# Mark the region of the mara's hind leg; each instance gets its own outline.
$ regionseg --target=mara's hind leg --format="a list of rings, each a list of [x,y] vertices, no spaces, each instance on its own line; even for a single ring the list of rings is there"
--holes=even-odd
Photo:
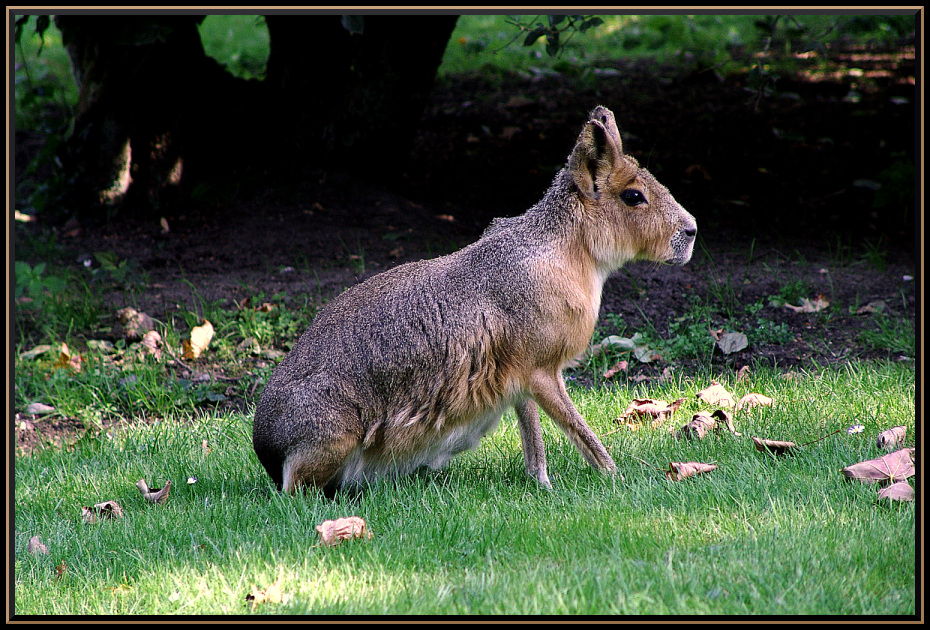
[[[344,433],[326,440],[296,445],[284,461],[283,468],[283,491],[291,494],[303,487],[317,487],[323,490],[328,496],[332,496],[339,487],[341,480],[340,474],[348,459],[361,446],[361,438],[350,433]]]

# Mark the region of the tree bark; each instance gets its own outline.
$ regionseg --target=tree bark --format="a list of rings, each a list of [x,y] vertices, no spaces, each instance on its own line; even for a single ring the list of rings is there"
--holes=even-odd
[[[401,164],[413,140],[446,46],[458,16],[364,16],[362,33],[351,33],[341,24],[342,16],[309,16],[297,19],[291,16],[267,15],[266,19],[271,41],[267,78],[276,109],[270,118],[280,122],[277,133],[286,140],[298,157],[325,166],[357,167],[360,157],[374,168],[392,172]]]
[[[197,27],[203,16],[64,16],[56,16],[80,91],[73,131],[62,156],[67,179],[60,206],[80,215],[101,207],[112,213],[120,207],[134,212],[159,210],[165,193],[183,182],[187,191],[198,181],[222,176],[227,186],[230,171],[286,163],[350,169],[366,177],[390,178],[399,168],[410,147],[457,16],[365,16],[363,33],[349,33],[338,16],[266,16],[271,45],[265,81],[237,80],[204,53]],[[365,170],[358,170],[360,157]]]

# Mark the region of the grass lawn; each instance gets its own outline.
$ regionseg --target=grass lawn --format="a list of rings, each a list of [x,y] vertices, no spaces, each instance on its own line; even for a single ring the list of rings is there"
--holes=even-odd
[[[44,449],[17,459],[15,475],[15,611],[17,615],[210,614],[740,615],[913,615],[915,610],[915,504],[878,502],[875,486],[845,480],[841,468],[877,456],[876,434],[896,424],[914,431],[914,371],[898,363],[872,363],[806,373],[797,381],[769,371],[728,387],[738,396],[754,390],[774,397],[776,405],[736,413],[737,437],[725,431],[696,442],[679,441],[664,427],[632,431],[615,423],[633,395],[687,400],[667,425],[677,429],[703,406],[694,395],[707,384],[700,375],[652,388],[572,388],[573,399],[617,460],[623,477],[607,478],[589,468],[563,435],[544,419],[552,491],[544,491],[524,475],[516,421],[509,413],[498,432],[442,471],[377,484],[359,494],[330,501],[314,494],[293,497],[276,493],[251,451],[251,417],[239,414],[171,418],[81,440],[70,449]],[[324,547],[315,528],[325,520],[349,516],[364,518],[374,537]],[[749,436],[805,443],[852,424],[863,424],[862,433],[840,432],[781,458],[754,449]],[[717,470],[676,483],[662,475],[670,461],[717,463]],[[83,523],[81,508],[109,500],[121,504],[123,518]],[[173,481],[171,494],[163,507],[146,503],[134,485],[142,477],[154,487]],[[283,601],[250,606],[245,599],[254,586],[263,591],[279,578]],[[28,553],[27,543],[38,535],[49,554]]]

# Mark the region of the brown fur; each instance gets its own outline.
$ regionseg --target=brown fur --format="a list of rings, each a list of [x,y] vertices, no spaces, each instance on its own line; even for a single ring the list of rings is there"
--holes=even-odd
[[[565,432],[589,464],[607,473],[617,470],[613,460],[570,401],[560,372],[564,364],[585,350],[595,327],[604,280],[617,268],[636,258],[683,264],[690,258],[697,224],[651,174],[622,152],[622,142],[611,112],[600,106],[592,112],[568,161],[542,200],[522,216],[495,220],[480,240],[448,256],[406,264],[373,277],[343,293],[323,310],[270,378],[256,408],[253,438],[256,454],[279,488],[291,492],[302,486],[317,486],[329,491],[382,476],[407,473],[420,466],[441,467],[453,455],[476,446],[482,436],[494,429],[506,408],[516,408],[527,473],[549,488],[538,406]],[[643,197],[629,198],[629,190],[637,190]]]

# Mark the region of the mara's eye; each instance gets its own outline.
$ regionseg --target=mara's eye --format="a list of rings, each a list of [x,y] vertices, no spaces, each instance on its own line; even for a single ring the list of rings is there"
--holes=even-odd
[[[646,200],[643,194],[639,190],[633,189],[626,189],[620,195],[621,199],[629,206],[634,206],[646,203]]]

